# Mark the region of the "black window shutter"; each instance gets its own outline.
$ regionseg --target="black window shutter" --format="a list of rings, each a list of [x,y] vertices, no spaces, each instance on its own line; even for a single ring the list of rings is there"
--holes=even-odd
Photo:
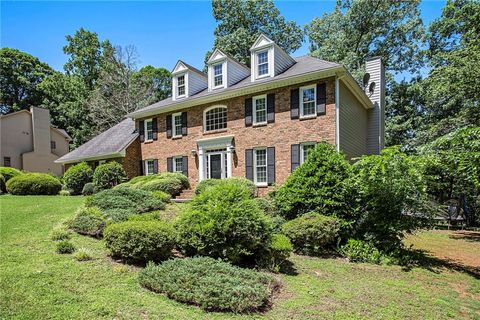
[[[167,158],[167,172],[173,172],[173,159],[174,158],[171,157]]]
[[[317,84],[317,88],[316,92],[317,96],[316,98],[317,102],[317,115],[325,115],[326,111],[326,84],[324,83],[320,84]]]
[[[291,108],[291,119],[298,119],[299,117],[299,90],[298,88],[296,89],[292,89],[291,92],[290,100]]]
[[[167,138],[171,138],[172,136],[172,115],[167,115],[166,118],[166,130]]]
[[[185,136],[187,135],[187,112],[182,112],[182,135]]]
[[[182,173],[186,176],[188,177],[188,156],[183,156],[182,159]]]
[[[247,127],[252,125],[253,120],[252,117],[252,98],[249,98],[245,99],[245,124]]]
[[[153,162],[153,173],[156,174],[158,173],[158,159],[154,159]]]
[[[291,171],[293,172],[300,164],[300,145],[298,144],[294,144],[292,145],[291,146]]]
[[[271,93],[267,95],[267,122],[269,123],[273,123],[275,120],[275,94],[273,93]]]
[[[144,170],[145,162],[142,160],[140,160],[139,163],[140,167],[139,168],[139,173],[140,175],[144,175]]]
[[[144,125],[144,121],[142,120],[143,121],[139,121],[139,128],[138,126],[139,132],[140,142],[144,142],[145,138],[144,127],[145,129]]]
[[[153,118],[152,119],[152,128],[153,136],[153,140],[158,140],[158,125],[157,118],[155,117]]]
[[[272,185],[275,181],[275,147],[268,147],[267,150],[267,179],[268,185]]]
[[[254,173],[253,162],[253,149],[246,149],[245,152],[245,160],[246,174],[246,178],[252,181],[254,181],[254,176],[253,171]]]

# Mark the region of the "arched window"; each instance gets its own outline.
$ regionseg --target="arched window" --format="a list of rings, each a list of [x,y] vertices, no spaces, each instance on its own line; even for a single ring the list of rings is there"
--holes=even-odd
[[[204,111],[204,128],[206,132],[218,130],[227,128],[227,106],[214,106],[209,108]]]

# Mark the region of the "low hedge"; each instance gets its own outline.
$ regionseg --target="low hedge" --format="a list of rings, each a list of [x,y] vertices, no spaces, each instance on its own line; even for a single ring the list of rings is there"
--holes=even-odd
[[[149,192],[142,190],[137,190],[123,186],[112,189],[102,191],[90,197],[86,203],[86,207],[97,207],[104,211],[114,209],[124,209],[133,210],[137,213],[147,212],[157,210],[161,210],[165,208],[165,203],[161,200],[155,197]]]
[[[120,258],[129,262],[145,263],[149,261],[161,261],[170,257],[174,246],[175,232],[172,225],[166,222],[152,220],[150,221],[128,221],[109,225],[105,230],[104,235],[105,242],[113,257]]]
[[[80,234],[85,235],[96,237],[101,237],[101,236],[106,225],[106,220],[102,213],[98,208],[93,207],[87,208],[83,207],[79,209],[78,208],[75,218],[71,221],[69,225],[71,229]]]
[[[342,224],[341,220],[335,217],[322,215],[318,213],[308,213],[295,219],[287,222],[283,226],[283,232],[291,241],[296,252],[298,253],[310,255],[318,255],[327,252],[335,247],[339,238],[339,235]]]
[[[218,260],[206,257],[196,257],[198,258],[175,259],[167,261],[159,265],[149,264],[139,274],[139,283],[144,287],[158,293],[164,293],[170,298],[180,302],[198,305],[203,309],[210,311],[231,311],[236,313],[251,312],[256,311],[268,305],[277,284],[274,278],[268,275],[251,270],[239,268]]]
[[[91,167],[85,162],[81,162],[69,168],[64,174],[63,178],[65,185],[68,189],[73,191],[73,194],[80,194],[84,188],[86,184],[91,182],[93,177],[93,171]]]
[[[15,176],[9,180],[6,184],[6,188],[9,193],[15,195],[57,195],[62,187],[61,182],[56,178],[48,174],[40,173],[26,173]]]

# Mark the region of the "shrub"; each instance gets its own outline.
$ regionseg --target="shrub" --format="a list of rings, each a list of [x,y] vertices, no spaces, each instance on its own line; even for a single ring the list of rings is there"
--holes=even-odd
[[[213,311],[230,311],[238,313],[255,311],[267,305],[277,284],[271,276],[251,270],[243,269],[218,260],[206,257],[178,259],[166,261],[160,265],[148,264],[146,268],[139,273],[139,283],[146,288],[158,293],[163,293],[176,301],[198,305],[203,309]]]
[[[353,262],[363,262],[370,263],[379,264],[383,262],[388,262],[388,258],[379,251],[372,242],[369,242],[361,240],[349,239],[345,245],[340,248],[340,253]]]
[[[94,186],[100,190],[105,189],[109,189],[119,184],[127,179],[126,174],[121,164],[115,161],[111,161],[113,162],[109,162],[99,165],[95,170],[93,176],[93,180]]]
[[[3,175],[1,173],[0,176],[0,194],[5,193],[6,191],[5,179]]]
[[[180,194],[183,189],[189,188],[189,182],[187,177],[180,173],[172,173],[166,172],[163,173],[145,176],[139,176],[132,179],[128,183],[123,183],[120,187],[130,187],[136,189],[140,189],[153,192],[157,191],[161,191],[174,196]]]
[[[323,215],[316,213],[309,213],[283,224],[283,233],[291,240],[296,252],[311,255],[316,255],[324,253],[329,250],[334,248],[338,240],[342,222],[337,218]]]
[[[95,187],[93,183],[91,182],[87,182],[83,187],[82,191],[82,195],[86,196],[91,195],[93,195],[95,192]]]
[[[289,257],[293,249],[292,243],[290,242],[289,238],[282,234],[273,234],[268,245],[267,250],[259,256],[257,264],[271,271],[279,272],[281,268],[284,263]]]
[[[93,171],[91,167],[85,162],[81,162],[71,167],[65,172],[63,177],[65,185],[69,189],[73,190],[73,194],[80,194],[86,184],[91,182],[93,177]]]
[[[62,254],[69,254],[73,253],[76,249],[74,245],[69,241],[68,240],[64,240],[59,242],[58,241],[56,249],[57,253]]]
[[[353,213],[349,202],[350,198],[348,195],[348,180],[351,176],[351,166],[342,154],[336,151],[334,146],[326,143],[319,143],[309,154],[308,159],[289,176],[284,184],[274,191],[273,196],[275,205],[282,216],[289,220],[293,219],[306,213],[318,210],[327,215],[336,215],[347,220],[351,219],[350,215]]]
[[[112,256],[120,258],[127,261],[144,263],[150,261],[159,261],[167,259],[171,256],[171,252],[174,246],[174,230],[171,224],[165,222],[153,221],[128,221],[110,225],[105,230],[104,236],[107,248],[111,251]]]
[[[272,200],[268,197],[257,197],[259,198],[255,198],[260,208],[266,213],[271,216],[275,216],[276,214],[276,209],[274,204]]]
[[[244,185],[226,178],[222,183],[208,189],[194,198],[189,207],[179,218],[177,222],[178,238],[178,245],[186,255],[202,255],[225,259],[235,263],[247,263],[251,261],[254,255],[266,247],[271,236],[271,224],[269,219],[260,209],[256,201],[252,199],[250,190]]]
[[[70,228],[76,232],[83,235],[87,235],[95,237],[100,237],[102,234],[106,224],[106,221],[101,212],[97,207],[91,207],[87,208],[83,207],[78,209],[75,217],[70,223]]]
[[[153,192],[156,191],[161,191],[170,194],[171,196],[175,196],[181,193],[182,189],[183,189],[181,181],[177,179],[173,178],[168,178],[166,179],[161,179],[149,181],[143,183],[140,189]]]
[[[130,216],[135,215],[136,215],[136,213],[134,209],[129,209],[116,208],[112,209],[104,210],[103,214],[107,221],[118,222],[120,222],[128,220]]]
[[[77,261],[88,261],[94,259],[90,250],[85,248],[80,248],[75,252],[74,257]]]
[[[62,187],[60,181],[56,178],[48,174],[40,173],[26,173],[24,174],[18,175],[10,179],[6,184],[7,191],[12,194],[17,195],[57,195]]]
[[[59,193],[60,196],[70,196],[71,194],[72,193],[68,190],[60,190]]]
[[[154,212],[150,212],[142,214],[133,215],[128,218],[128,221],[147,221],[164,220],[162,216],[159,211],[152,211]]]
[[[51,239],[54,241],[69,240],[71,237],[71,233],[67,230],[61,228],[57,228],[51,231]]]
[[[165,203],[169,203],[171,199],[170,193],[169,195],[168,193],[161,191],[156,191],[152,192],[152,194],[155,198],[160,200]]]
[[[188,177],[181,173],[177,172],[164,172],[159,174],[159,177],[165,179],[176,179],[180,181],[182,186],[182,189],[187,189],[191,186],[190,185]]]
[[[165,208],[164,202],[152,196],[152,194],[146,191],[133,189],[123,186],[108,190],[104,190],[94,195],[86,201],[86,206],[89,207],[95,206],[104,211],[111,209],[131,209],[138,213],[147,212],[155,210],[161,210]]]
[[[14,168],[8,167],[0,167],[0,174],[4,177],[5,183],[9,181],[12,178],[16,176],[21,175],[24,173],[19,170]]]
[[[205,179],[207,180],[203,180],[198,183],[195,189],[195,194],[198,195],[200,194],[208,188],[216,185],[222,180],[218,179]]]

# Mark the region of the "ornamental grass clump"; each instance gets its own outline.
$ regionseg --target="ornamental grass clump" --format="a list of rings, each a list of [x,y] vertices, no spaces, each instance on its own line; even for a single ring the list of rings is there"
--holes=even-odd
[[[144,287],[155,292],[165,294],[170,298],[180,302],[197,305],[207,311],[229,311],[237,313],[255,312],[269,305],[271,301],[274,290],[278,288],[278,283],[272,276],[252,270],[240,268],[210,257],[198,257],[194,258],[176,259],[166,261],[159,265],[151,263],[139,273],[139,283]]]

